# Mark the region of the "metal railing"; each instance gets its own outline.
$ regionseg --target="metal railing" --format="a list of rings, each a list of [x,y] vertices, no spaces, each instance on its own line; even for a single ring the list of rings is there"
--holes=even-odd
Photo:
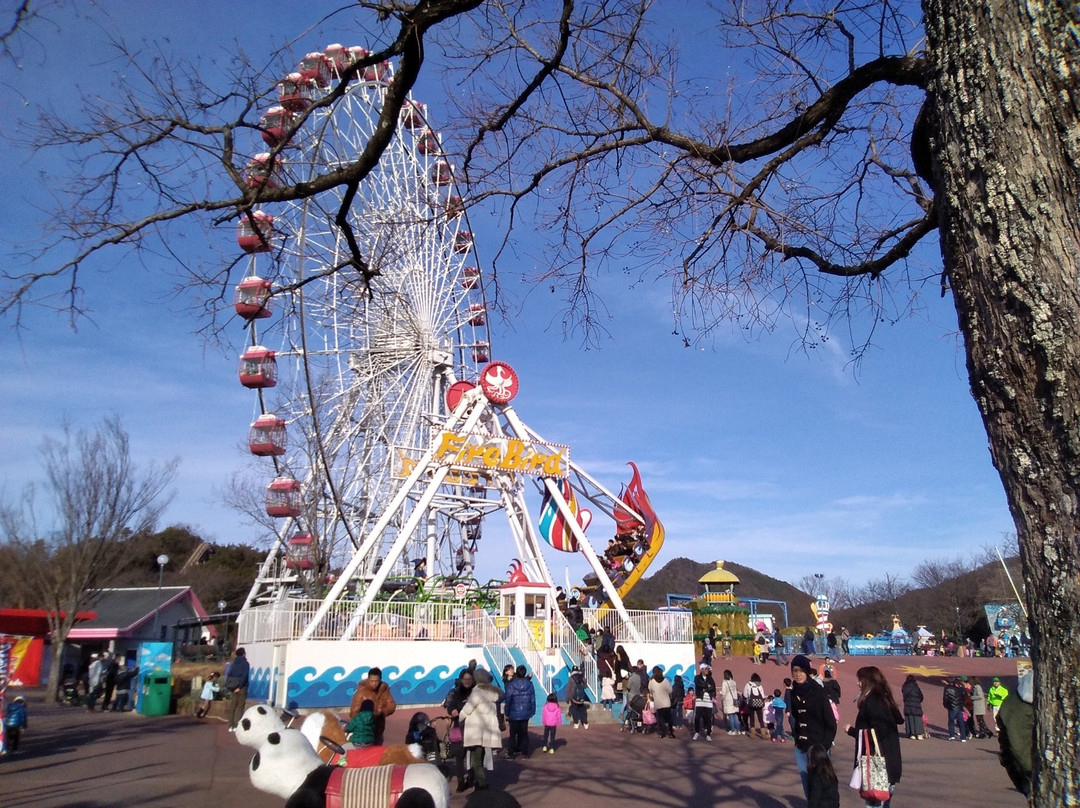
[[[627,615],[644,643],[688,643],[693,641],[692,616],[689,611],[676,610],[668,611],[628,610]],[[584,623],[594,629],[608,627],[619,643],[626,640],[633,635],[619,614],[613,610],[585,609],[583,613]]]
[[[590,648],[583,643],[573,628],[561,613],[552,623],[553,645],[562,652],[563,657],[570,660],[572,664],[580,667],[583,673],[585,685],[591,700],[595,703],[599,701],[599,684],[597,676],[597,667],[594,653],[595,649]]]
[[[491,616],[454,602],[419,602],[394,600],[374,602],[349,636],[343,637],[359,606],[359,601],[343,600],[335,603],[311,639],[389,640],[393,641],[452,640],[476,644],[496,644],[496,634],[505,642],[512,631],[525,631],[513,645],[523,649],[531,649],[533,643],[523,621],[512,619],[506,629],[496,628]],[[291,599],[244,609],[239,618],[239,643],[284,642],[299,639],[324,601],[311,599]],[[690,612],[634,610],[627,614],[645,643],[687,643],[693,641]],[[608,627],[620,643],[632,635],[627,626],[615,611],[584,610],[584,620],[591,628]],[[572,660],[582,659],[579,641],[561,615],[554,615],[552,621],[553,644],[566,651]],[[587,681],[595,683],[595,672],[586,671]]]
[[[493,674],[497,675],[507,664],[516,667],[517,663],[510,649],[517,649],[545,692],[551,692],[551,678],[545,659],[547,648],[537,646],[536,639],[525,619],[519,616],[508,618],[504,626],[498,625],[491,615],[484,613],[477,616],[470,616],[466,621],[466,633],[471,644],[482,645],[495,663]]]
[[[392,641],[445,640],[465,641],[469,639],[466,627],[467,607],[458,603],[390,601],[372,603],[367,612],[347,638],[342,636],[359,606],[359,601],[338,601],[310,639],[388,640]],[[239,622],[239,642],[244,643],[267,642],[284,642],[299,639],[321,605],[321,600],[294,599],[250,608],[242,612]]]

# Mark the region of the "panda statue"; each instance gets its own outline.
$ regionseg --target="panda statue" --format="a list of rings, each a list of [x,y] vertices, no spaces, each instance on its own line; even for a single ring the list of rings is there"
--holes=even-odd
[[[378,766],[366,768],[348,768],[324,765],[307,739],[297,730],[285,728],[280,718],[272,708],[259,705],[247,709],[236,730],[237,739],[241,744],[257,750],[249,766],[251,785],[260,790],[286,799],[285,808],[448,808],[450,799],[448,782],[437,767],[426,763],[403,766]]]

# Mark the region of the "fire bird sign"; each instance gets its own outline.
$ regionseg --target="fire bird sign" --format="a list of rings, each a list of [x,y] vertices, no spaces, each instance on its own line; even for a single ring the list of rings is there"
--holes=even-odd
[[[439,465],[462,467],[491,471],[498,470],[548,477],[565,477],[568,473],[569,447],[532,440],[526,441],[515,438],[445,431],[441,434],[433,461]]]

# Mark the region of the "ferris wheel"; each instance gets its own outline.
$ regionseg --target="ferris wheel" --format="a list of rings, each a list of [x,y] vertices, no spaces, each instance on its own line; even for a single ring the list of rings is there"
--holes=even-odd
[[[425,578],[469,576],[483,516],[497,505],[474,479],[450,478],[432,502],[406,504],[372,543],[366,539],[425,446],[429,445],[448,414],[447,392],[456,385],[472,383],[491,356],[481,275],[472,260],[473,243],[453,172],[422,104],[410,98],[403,108],[395,134],[377,166],[365,177],[348,210],[347,221],[366,265],[357,266],[337,218],[345,189],[241,215],[236,236],[240,247],[248,255],[246,275],[237,288],[236,311],[249,325],[249,342],[240,362],[240,382],[258,393],[248,442],[252,453],[269,459],[266,510],[277,521],[277,537],[245,605],[275,600],[298,590],[317,597],[330,571],[354,560],[352,577],[360,587],[378,573],[413,580],[421,567]],[[256,188],[301,183],[352,162],[375,133],[394,68],[387,62],[356,68],[369,56],[365,49],[330,45],[325,52],[308,54],[278,86],[279,104],[263,114],[259,129],[270,151],[254,155],[246,167],[247,182]],[[348,83],[340,100],[325,107],[311,106],[342,81]],[[425,509],[408,536],[399,534],[410,520],[409,507]],[[401,540],[405,552],[387,552]]]

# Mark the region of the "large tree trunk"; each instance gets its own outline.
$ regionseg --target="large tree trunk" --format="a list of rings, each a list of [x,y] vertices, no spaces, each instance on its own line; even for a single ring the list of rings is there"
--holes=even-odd
[[[61,668],[64,649],[64,642],[55,642],[50,646],[52,654],[52,661],[47,683],[46,702],[60,701]]]
[[[1080,793],[1078,647],[1080,640],[1080,374],[1080,197],[1078,193],[1080,166],[1080,14],[1077,3],[974,0],[968,4],[923,0],[930,66],[929,101],[937,117],[931,136],[943,256],[964,337],[972,391],[985,423],[994,464],[999,471],[1016,524],[1032,630],[1036,688],[1035,768],[1031,804],[1045,808],[1076,804]]]

